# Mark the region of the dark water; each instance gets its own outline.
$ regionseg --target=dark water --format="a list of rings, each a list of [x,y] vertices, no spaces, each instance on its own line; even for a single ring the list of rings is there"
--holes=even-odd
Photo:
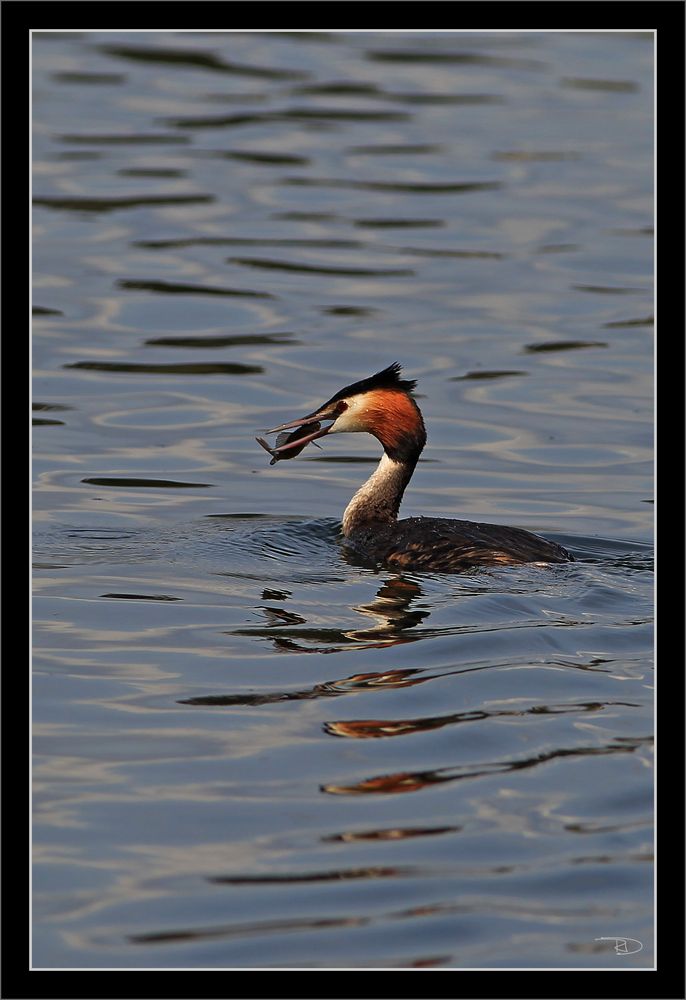
[[[34,967],[635,968],[652,966],[652,36],[648,34],[244,34],[109,33],[34,37],[34,695]],[[523,525],[570,547],[577,562],[450,575],[374,572],[347,563],[337,539],[339,513],[378,457],[377,443],[361,436],[333,439],[271,469],[254,432],[307,412],[344,385],[399,360],[418,385],[430,437],[402,510]],[[643,950],[616,955],[615,936],[636,939]]]

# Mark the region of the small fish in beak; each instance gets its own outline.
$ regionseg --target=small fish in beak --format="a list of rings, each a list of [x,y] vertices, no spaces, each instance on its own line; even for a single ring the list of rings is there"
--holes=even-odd
[[[286,432],[280,433],[276,439],[275,446],[271,447],[263,437],[256,437],[257,442],[273,456],[270,465],[274,465],[278,461],[292,458],[298,455],[307,445],[321,428],[320,421],[313,421],[303,424],[291,433]],[[286,452],[282,454],[280,450],[287,446]]]
[[[278,434],[275,445],[272,449],[263,438],[257,437],[256,441],[272,455],[272,464],[280,460],[294,457],[300,453],[307,444],[325,435],[332,429],[337,418],[348,406],[344,401],[333,399],[317,410],[304,417],[280,425],[263,433],[270,434]],[[333,421],[323,428],[322,421]],[[297,428],[290,433],[279,433],[291,430],[291,428]]]

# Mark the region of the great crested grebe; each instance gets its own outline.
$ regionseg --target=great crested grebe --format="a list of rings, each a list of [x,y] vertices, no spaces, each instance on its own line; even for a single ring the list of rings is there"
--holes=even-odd
[[[266,433],[293,432],[280,434],[273,449],[261,438],[256,439],[272,456],[272,462],[293,457],[311,442],[329,433],[366,432],[376,437],[383,447],[383,454],[376,470],[352,498],[343,515],[342,530],[346,545],[367,562],[385,565],[392,568],[456,572],[475,566],[562,562],[574,559],[563,547],[524,529],[448,518],[414,517],[397,520],[401,500],[426,442],[426,433],[421,412],[413,396],[416,381],[400,379],[401,365],[395,363],[376,374],[344,387],[313,413],[274,428]],[[322,428],[323,421],[333,422]]]

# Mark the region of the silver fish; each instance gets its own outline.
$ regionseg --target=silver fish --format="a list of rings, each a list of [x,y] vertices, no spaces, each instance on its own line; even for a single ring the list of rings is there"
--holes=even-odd
[[[273,456],[270,465],[274,465],[278,461],[292,458],[299,454],[307,445],[307,441],[300,447],[290,448],[286,453],[280,454],[277,450],[284,445],[300,439],[309,435],[319,430],[321,426],[320,421],[313,421],[302,425],[292,432],[283,432],[277,436],[274,447],[270,446],[268,442],[262,437],[257,437],[256,441]]]

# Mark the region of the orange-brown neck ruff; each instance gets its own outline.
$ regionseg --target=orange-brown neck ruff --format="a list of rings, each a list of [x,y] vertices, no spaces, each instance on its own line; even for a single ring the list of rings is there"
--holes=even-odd
[[[421,413],[414,400],[406,392],[389,389],[380,389],[369,392],[365,397],[363,415],[368,431],[380,441],[387,455],[398,462],[411,464],[413,468],[426,442],[426,433]]]

